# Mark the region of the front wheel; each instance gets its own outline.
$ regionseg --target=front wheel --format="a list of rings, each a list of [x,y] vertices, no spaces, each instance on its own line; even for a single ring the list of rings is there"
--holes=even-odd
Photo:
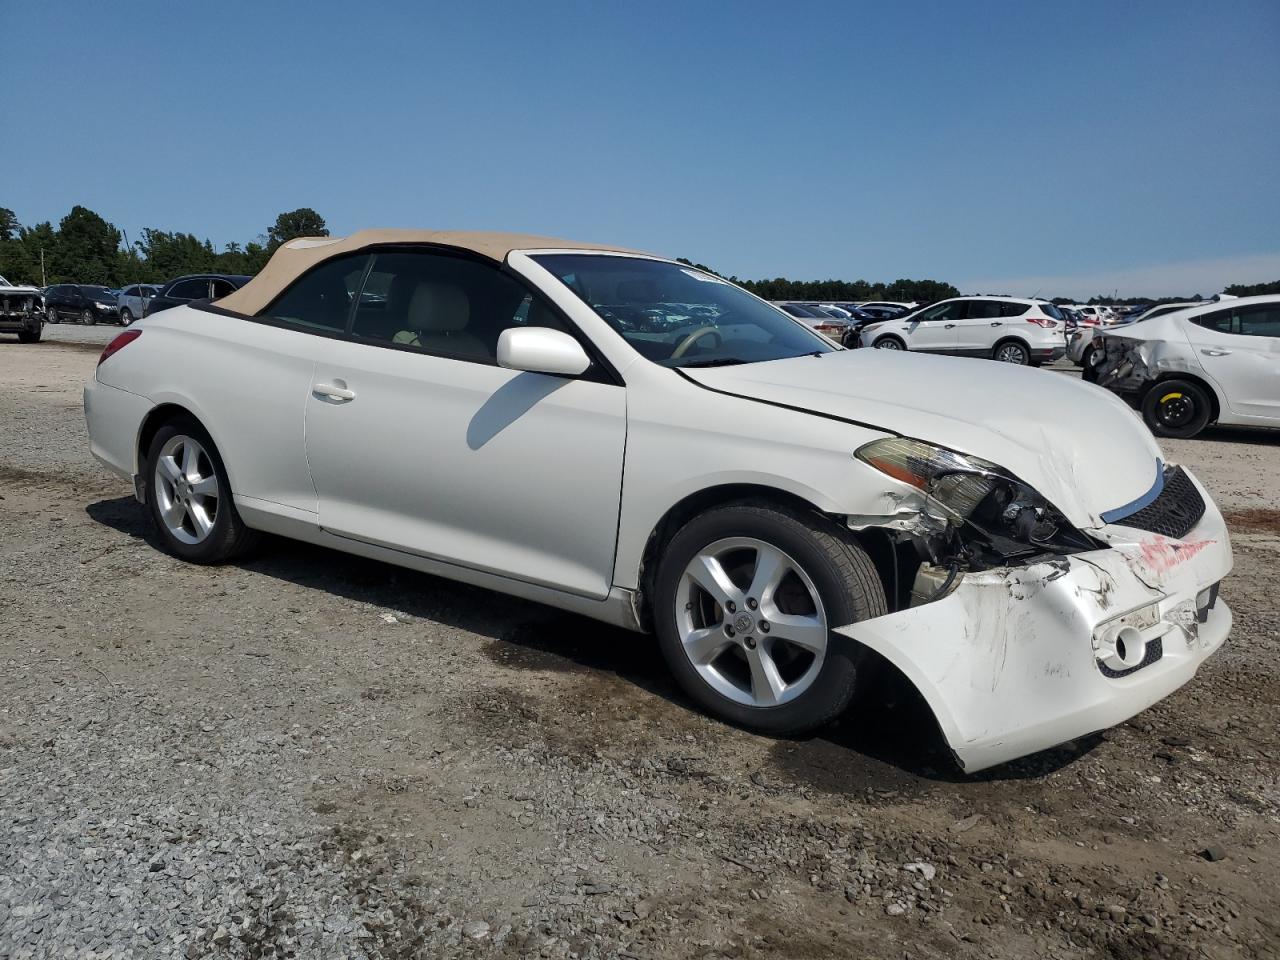
[[[1190,438],[1201,432],[1208,424],[1212,416],[1212,402],[1206,391],[1194,382],[1180,380],[1167,380],[1155,384],[1146,391],[1141,404],[1144,421],[1156,436],[1175,438]]]
[[[96,315],[90,310],[86,309],[81,311],[80,318],[82,324],[92,326],[96,324],[97,320]]]
[[[208,434],[194,420],[178,419],[162,426],[152,440],[147,459],[147,506],[166,552],[193,563],[212,564],[223,562],[244,554],[256,545],[261,535],[244,524],[235,508],[225,468]]]
[[[56,309],[46,307],[45,314],[46,323],[55,324],[59,322],[59,317]]]
[[[848,534],[818,516],[768,504],[745,503],[716,508],[691,520],[670,542],[660,563],[655,590],[654,619],[661,649],[676,678],[687,694],[704,709],[733,723],[777,736],[802,733],[827,723],[846,708],[854,694],[861,649],[856,642],[832,632],[833,628],[887,613],[885,594],[870,558]]]
[[[1005,341],[997,345],[993,353],[993,357],[996,361],[1021,365],[1028,365],[1031,361],[1030,351],[1026,346],[1016,341]]]
[[[36,329],[19,331],[18,336],[19,343],[34,343],[40,341],[42,333],[41,327],[37,327]]]
[[[906,350],[905,343],[895,337],[885,336],[874,342],[874,347],[878,349],[891,350]]]
[[[128,307],[121,309],[120,316],[120,320],[121,326],[127,327],[133,322],[134,318]]]

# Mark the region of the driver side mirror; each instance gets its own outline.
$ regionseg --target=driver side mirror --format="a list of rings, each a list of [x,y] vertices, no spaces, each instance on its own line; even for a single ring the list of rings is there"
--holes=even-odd
[[[590,359],[578,341],[566,333],[546,327],[517,327],[503,330],[497,342],[497,362],[500,367],[521,371],[556,375],[577,376],[586,371],[590,365]]]

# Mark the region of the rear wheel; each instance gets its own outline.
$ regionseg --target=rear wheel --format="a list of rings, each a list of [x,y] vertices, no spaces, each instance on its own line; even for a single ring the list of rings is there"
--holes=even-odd
[[[182,418],[163,425],[153,438],[147,458],[147,504],[161,541],[168,552],[187,561],[204,564],[220,563],[242,555],[258,544],[261,534],[245,526],[234,506],[231,489],[224,466],[208,434],[193,420]]]
[[[691,520],[670,542],[660,563],[655,592],[654,620],[663,653],[681,687],[704,709],[731,722],[771,734],[794,734],[818,728],[844,710],[853,696],[860,657],[857,642],[831,632],[832,628],[887,613],[884,591],[869,557],[847,534],[820,518],[774,505],[745,503],[714,509]]]
[[[1031,362],[1030,350],[1023,344],[1013,340],[1006,340],[996,345],[993,351],[993,359],[1002,362],[1028,366]]]
[[[90,309],[83,309],[80,314],[80,319],[83,324],[91,326],[96,324],[97,317]]]
[[[1167,380],[1155,384],[1146,391],[1141,404],[1144,419],[1150,429],[1158,436],[1174,438],[1190,438],[1202,431],[1212,418],[1212,402],[1207,392],[1197,384],[1183,380]]]

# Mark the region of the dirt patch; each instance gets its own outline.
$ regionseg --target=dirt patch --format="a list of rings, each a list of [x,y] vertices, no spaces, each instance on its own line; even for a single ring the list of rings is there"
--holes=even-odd
[[[1224,516],[1228,524],[1229,529],[1235,532],[1258,533],[1280,536],[1280,510],[1266,509],[1241,509],[1224,511]]]

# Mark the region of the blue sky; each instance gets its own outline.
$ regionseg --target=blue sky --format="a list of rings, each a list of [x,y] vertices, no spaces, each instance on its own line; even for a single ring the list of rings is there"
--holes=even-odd
[[[27,223],[59,218],[81,202],[136,236],[142,226],[187,230],[220,244],[261,234],[282,209],[315,206],[338,234],[373,225],[506,229],[617,243],[697,260],[743,277],[937,278],[968,289],[1025,293],[1046,282],[1075,297],[1104,282],[1137,293],[1208,293],[1212,283],[1280,278],[1280,2],[1037,3],[667,2],[222,2],[214,4],[0,0],[7,50],[0,68],[0,121],[7,126],[0,158],[0,201]]]

